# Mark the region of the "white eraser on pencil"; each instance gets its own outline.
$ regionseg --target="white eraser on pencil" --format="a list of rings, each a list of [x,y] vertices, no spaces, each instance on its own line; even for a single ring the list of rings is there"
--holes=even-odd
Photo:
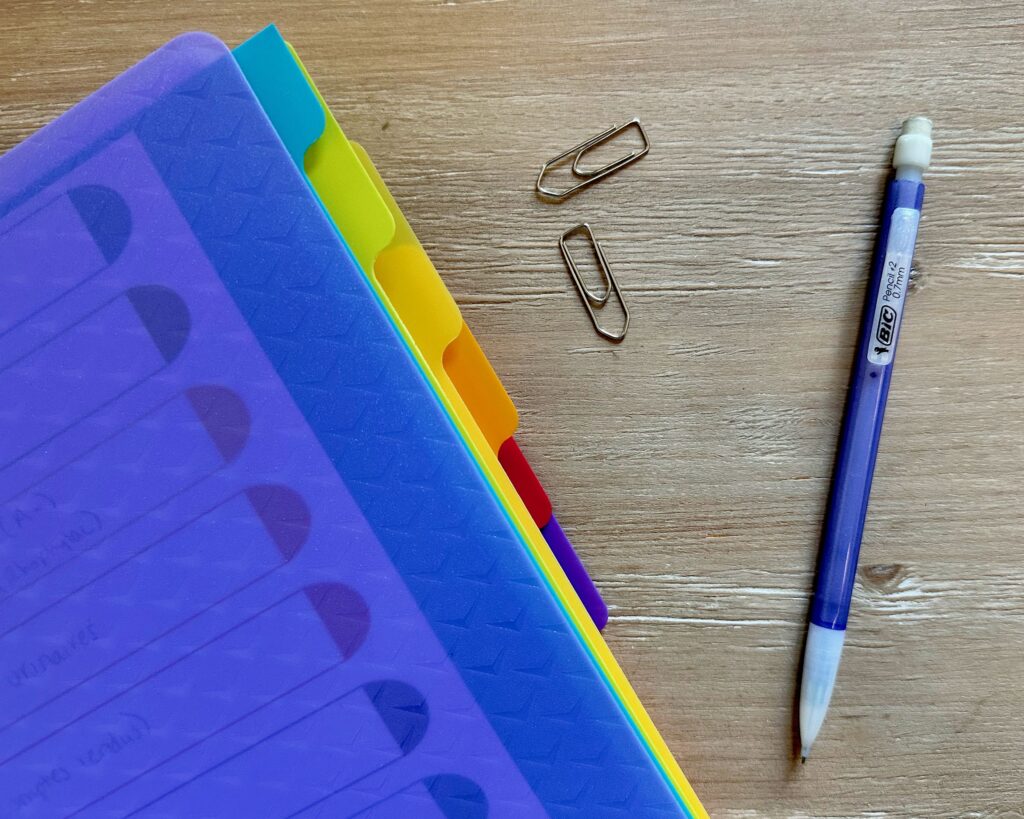
[[[906,166],[917,168],[922,171],[926,170],[930,162],[932,147],[932,122],[927,118],[918,116],[906,120],[903,124],[901,133],[896,142],[892,163],[894,168],[898,169]]]

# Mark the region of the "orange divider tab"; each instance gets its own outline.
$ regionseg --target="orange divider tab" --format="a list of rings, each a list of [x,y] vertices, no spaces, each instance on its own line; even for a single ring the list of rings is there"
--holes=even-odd
[[[515,407],[482,349],[464,320],[459,334],[444,352],[443,361],[444,368],[483,432],[492,450],[498,453],[502,444],[512,436],[518,424],[518,415]]]

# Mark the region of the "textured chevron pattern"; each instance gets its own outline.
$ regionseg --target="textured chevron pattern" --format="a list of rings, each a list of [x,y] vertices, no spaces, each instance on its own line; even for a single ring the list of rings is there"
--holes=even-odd
[[[557,817],[670,817],[683,812],[508,521],[421,373],[282,146],[228,52],[209,38],[194,36],[177,41],[139,67],[120,98],[117,82],[103,91],[104,102],[135,111],[119,133],[100,136],[82,124],[80,145],[66,133],[53,149],[85,159],[96,145],[134,131],[287,389],[393,562],[398,582],[406,584],[494,729],[547,811]],[[438,776],[425,786],[444,815],[483,816],[473,783]],[[181,74],[181,63],[203,67],[171,90],[159,77]],[[491,815],[509,815],[512,807],[490,804]],[[35,150],[48,145],[45,134],[36,138]]]

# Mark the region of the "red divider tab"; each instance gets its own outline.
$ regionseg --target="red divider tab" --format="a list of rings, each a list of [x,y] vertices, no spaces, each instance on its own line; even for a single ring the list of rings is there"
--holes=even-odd
[[[500,447],[498,453],[499,461],[531,515],[538,528],[543,528],[552,517],[552,505],[543,487],[513,437],[509,437]]]

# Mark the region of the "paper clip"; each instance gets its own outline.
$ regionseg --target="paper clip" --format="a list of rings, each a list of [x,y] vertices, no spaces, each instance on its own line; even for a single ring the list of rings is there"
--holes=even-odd
[[[596,332],[604,338],[614,343],[619,343],[625,338],[629,323],[630,315],[621,291],[601,246],[588,223],[582,223],[571,228],[563,233],[559,240],[559,247],[574,284],[587,311]],[[604,281],[604,291],[603,295],[597,293],[585,284],[567,244],[568,238],[578,233],[585,235],[594,251],[600,273]],[[600,323],[595,310],[606,306],[613,291],[621,306],[624,318],[621,330],[617,333],[609,330]]]
[[[537,193],[548,198],[560,201],[566,199],[589,185],[593,184],[640,159],[650,151],[650,143],[646,133],[639,119],[635,118],[619,126],[614,126],[560,154],[547,162],[542,166],[535,185]],[[625,155],[598,168],[588,169],[581,167],[581,162],[586,154],[595,148],[621,135],[632,127],[636,128],[643,141],[642,146]],[[552,167],[561,163],[571,156],[573,157],[571,168],[572,175],[580,180],[577,184],[560,191],[544,187],[543,181],[545,176]]]

